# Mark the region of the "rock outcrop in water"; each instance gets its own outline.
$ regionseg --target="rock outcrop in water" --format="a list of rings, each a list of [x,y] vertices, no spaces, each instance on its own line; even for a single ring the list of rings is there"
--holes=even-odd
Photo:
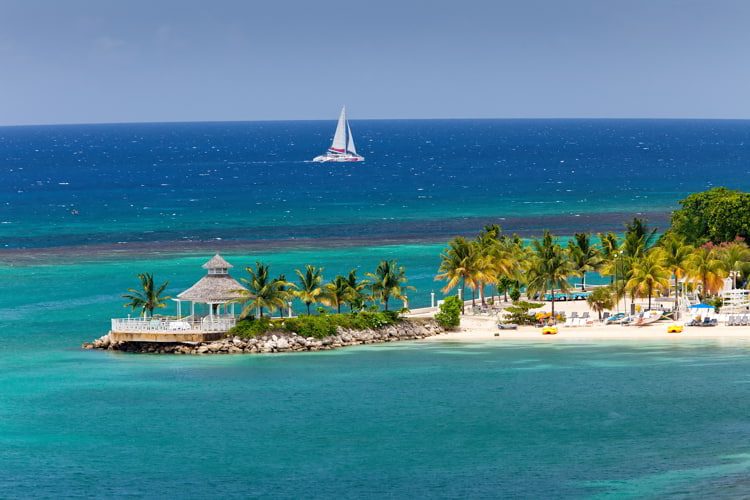
[[[90,343],[83,344],[83,349],[99,349],[137,353],[172,354],[224,354],[296,352],[329,350],[347,346],[421,339],[442,333],[443,329],[433,320],[405,320],[395,325],[391,325],[378,330],[351,330],[339,328],[336,335],[320,339],[310,337],[306,338],[286,331],[275,331],[259,337],[247,339],[234,336],[214,341],[194,344],[137,342],[114,342],[106,335]]]

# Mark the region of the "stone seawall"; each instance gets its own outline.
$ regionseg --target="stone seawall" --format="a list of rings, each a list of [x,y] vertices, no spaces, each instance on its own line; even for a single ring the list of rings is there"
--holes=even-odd
[[[131,342],[112,341],[108,334],[90,343],[83,344],[83,349],[99,349],[137,353],[174,354],[222,354],[296,352],[329,350],[347,346],[421,339],[443,333],[443,329],[433,320],[405,320],[400,323],[375,330],[349,330],[339,328],[337,334],[323,339],[307,338],[285,331],[274,331],[260,337],[247,339],[234,336],[208,342],[187,344],[181,343]]]

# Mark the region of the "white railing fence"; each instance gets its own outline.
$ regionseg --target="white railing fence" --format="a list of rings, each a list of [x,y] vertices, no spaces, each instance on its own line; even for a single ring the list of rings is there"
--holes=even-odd
[[[236,318],[233,316],[208,316],[201,318],[189,316],[182,318],[144,318],[140,317],[132,318],[116,318],[111,320],[111,330],[114,332],[143,332],[166,333],[195,332],[205,333],[206,332],[223,332],[227,331],[236,325]]]

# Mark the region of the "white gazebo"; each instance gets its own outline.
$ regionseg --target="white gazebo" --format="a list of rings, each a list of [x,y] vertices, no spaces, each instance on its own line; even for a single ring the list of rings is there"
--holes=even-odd
[[[199,281],[173,299],[176,303],[177,313],[176,317],[145,317],[112,319],[112,328],[110,334],[113,340],[159,342],[198,342],[218,338],[236,325],[235,302],[243,297],[245,288],[237,281],[229,275],[229,271],[233,266],[217,254],[202,266],[208,272]],[[190,314],[183,317],[182,302],[190,302]]]
[[[181,316],[182,308],[182,302],[191,302],[190,316],[195,317],[195,304],[204,304],[208,306],[208,318],[234,317],[234,303],[243,296],[242,291],[244,287],[237,281],[229,275],[229,271],[233,266],[218,254],[217,254],[202,266],[208,273],[191,287],[176,296],[178,316]]]

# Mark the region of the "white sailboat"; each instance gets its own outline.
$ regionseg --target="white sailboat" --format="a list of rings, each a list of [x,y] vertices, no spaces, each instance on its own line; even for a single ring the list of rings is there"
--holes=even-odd
[[[313,159],[314,162],[361,162],[365,159],[357,153],[350,127],[346,117],[346,111],[344,106],[341,111],[332,144],[325,154],[318,156]]]

